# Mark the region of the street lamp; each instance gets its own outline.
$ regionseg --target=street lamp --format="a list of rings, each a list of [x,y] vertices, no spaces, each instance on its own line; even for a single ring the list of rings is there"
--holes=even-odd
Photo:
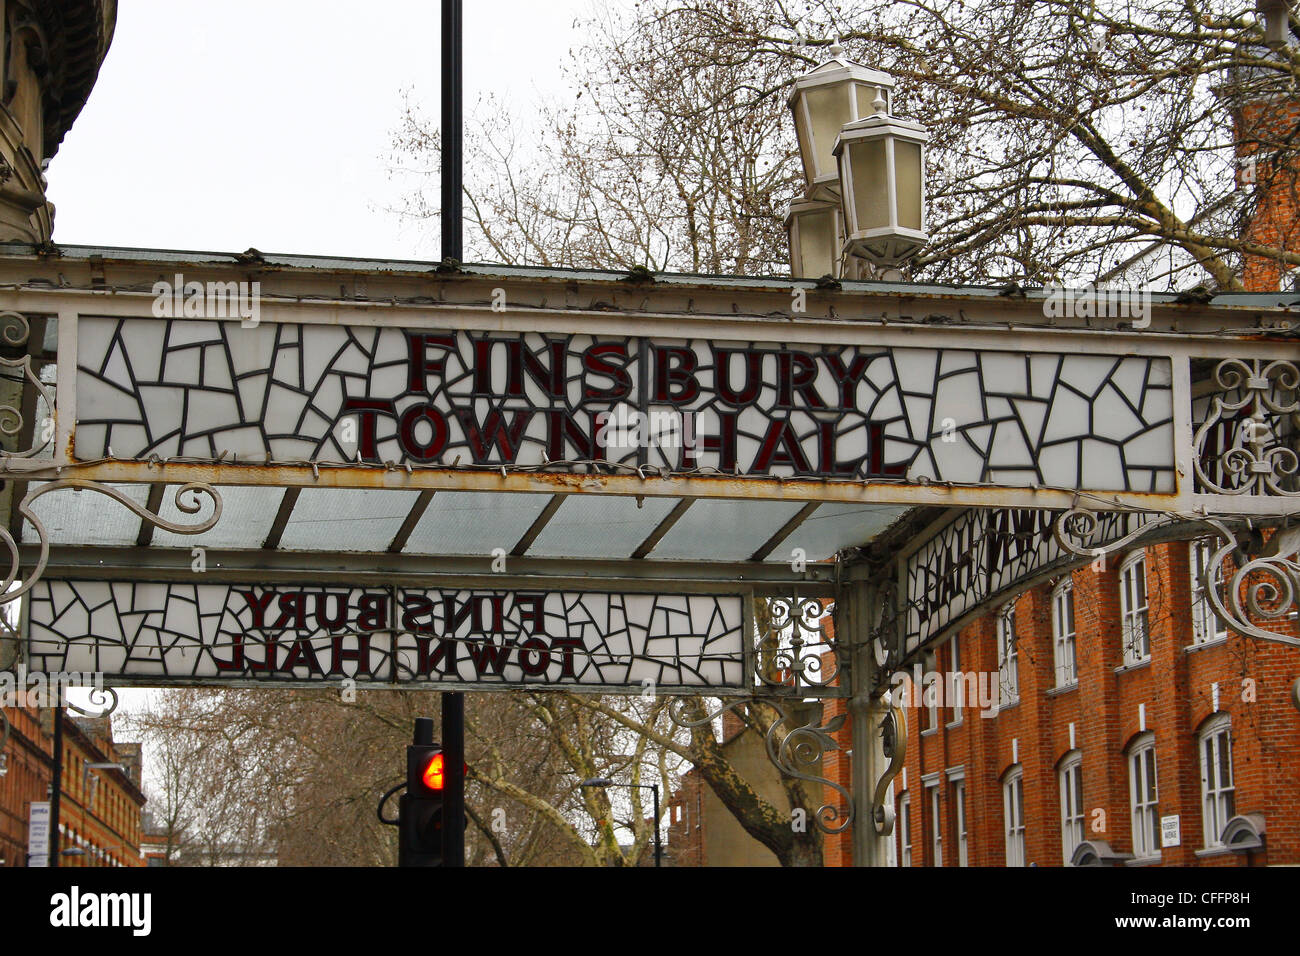
[[[929,136],[921,123],[893,117],[883,110],[867,118],[844,126],[833,149],[839,165],[846,229],[845,253],[866,259],[877,267],[895,268],[916,254],[929,240],[924,228],[924,149]]]
[[[662,849],[660,830],[660,815],[659,788],[657,784],[624,784],[624,786],[646,789],[651,789],[653,793],[654,828],[655,850],[655,868],[661,867]],[[610,778],[595,777],[584,781],[580,785],[581,787],[606,788],[616,785]]]
[[[837,44],[830,46],[831,57],[797,79],[788,101],[794,116],[797,137],[810,199],[838,199],[839,184],[833,149],[839,131],[847,124],[869,116],[876,111],[875,103],[880,97],[888,105],[894,82],[889,74],[868,68],[841,58],[842,48]]]
[[[835,277],[898,277],[898,269],[929,241],[924,225],[924,159],[928,135],[923,124],[891,115],[894,81],[888,74],[841,59],[838,45],[831,47],[832,57],[795,81],[790,99],[806,183],[805,196],[792,202],[785,220],[791,244],[791,275],[807,279],[829,273]]]
[[[1289,45],[1290,35],[1290,27],[1289,20],[1291,0],[1256,0],[1256,10],[1264,16],[1264,23],[1266,44],[1272,49],[1282,49]]]
[[[838,202],[804,199],[797,199],[790,204],[785,219],[790,245],[791,275],[800,278],[819,278],[825,275],[838,275],[837,266],[844,240],[842,214]]]

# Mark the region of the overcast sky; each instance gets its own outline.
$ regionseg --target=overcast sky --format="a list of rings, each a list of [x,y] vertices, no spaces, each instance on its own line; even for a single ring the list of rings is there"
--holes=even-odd
[[[184,0],[122,0],[113,43],[93,93],[49,169],[49,194],[57,209],[54,238],[59,243],[234,251],[254,246],[265,252],[424,259],[437,258],[437,229],[416,229],[392,212],[411,183],[389,176],[391,141],[403,111],[403,90],[431,117],[438,117],[439,0],[225,0],[213,4]],[[523,115],[541,100],[567,95],[561,69],[581,37],[574,23],[597,0],[469,0],[465,4],[465,110],[486,92],[517,105]]]
[[[220,0],[122,0],[112,45],[88,104],[65,139],[47,174],[50,198],[56,205],[56,243],[239,252],[253,246],[265,252],[392,258],[438,259],[437,227],[417,229],[393,212],[411,181],[389,177],[392,136],[401,123],[405,90],[427,116],[438,117],[440,2],[431,0]],[[561,70],[583,38],[573,20],[587,14],[595,0],[470,0],[465,3],[465,109],[490,92],[525,116],[532,105],[570,95]],[[143,704],[143,691],[122,691],[126,710]]]

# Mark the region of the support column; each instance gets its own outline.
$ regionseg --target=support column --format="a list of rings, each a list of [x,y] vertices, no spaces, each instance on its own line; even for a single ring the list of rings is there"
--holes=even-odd
[[[853,866],[886,866],[889,837],[878,836],[874,819],[873,800],[876,784],[887,766],[879,736],[879,725],[885,712],[879,700],[873,700],[870,694],[878,668],[870,638],[875,606],[876,588],[868,582],[854,582],[845,586],[837,597],[837,634],[844,635],[851,666],[849,670],[851,694],[849,708],[853,752],[851,775],[851,789],[854,806],[853,843]]]

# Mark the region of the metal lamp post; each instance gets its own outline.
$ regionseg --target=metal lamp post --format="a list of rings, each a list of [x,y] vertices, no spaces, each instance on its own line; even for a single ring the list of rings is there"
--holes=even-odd
[[[654,829],[655,851],[655,868],[661,867],[662,853],[662,846],[660,830],[660,812],[659,789],[658,784],[621,784],[624,786],[645,789],[651,789],[653,794]],[[606,788],[616,785],[610,778],[595,777],[582,782],[580,786],[585,787]]]

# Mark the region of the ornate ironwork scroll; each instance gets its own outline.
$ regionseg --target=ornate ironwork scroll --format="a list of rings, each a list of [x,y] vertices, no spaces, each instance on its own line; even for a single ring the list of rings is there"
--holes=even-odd
[[[1267,542],[1255,535],[1236,536],[1218,521],[1210,520],[1224,543],[1212,556],[1203,575],[1202,586],[1217,617],[1230,629],[1245,636],[1300,647],[1300,639],[1268,628],[1264,624],[1286,621],[1300,609],[1300,552],[1300,527],[1276,531]],[[1213,586],[1216,575],[1227,584],[1222,588]],[[1235,571],[1230,578],[1224,572],[1235,565]]]
[[[892,578],[886,578],[878,585],[871,611],[874,617],[869,637],[876,659],[875,677],[878,687],[887,684],[892,673],[900,667],[905,656],[905,649],[897,582]]]
[[[13,587],[19,580],[19,548],[7,527],[0,527],[0,538],[10,551],[10,566],[6,578],[0,586],[0,604],[8,603],[28,592],[42,576],[49,558],[49,536],[44,524],[32,509],[33,502],[46,495],[61,490],[86,491],[104,495],[123,505],[144,521],[161,529],[181,535],[194,535],[208,531],[218,523],[222,512],[222,497],[215,488],[203,483],[188,483],[177,488],[174,500],[176,508],[184,514],[198,514],[203,508],[201,495],[211,499],[213,511],[207,519],[192,526],[168,521],[138,504],[114,488],[94,481],[79,479],[61,479],[46,483],[28,493],[16,509],[34,528],[39,542],[39,557],[32,571],[18,587]]]
[[[21,347],[27,344],[30,336],[30,326],[26,317],[19,313],[11,311],[0,312],[0,337],[5,345],[11,347]],[[33,372],[30,354],[17,359],[0,358],[0,368],[21,370],[21,379],[36,389],[48,408],[54,410],[54,396]],[[33,431],[34,444],[27,449],[14,451],[0,449],[0,458],[29,458],[38,454],[48,446],[53,436],[53,429],[40,428]],[[0,433],[6,436],[22,435],[25,425],[20,408],[13,405],[0,405]]]
[[[692,729],[710,724],[724,713],[731,711],[741,706],[760,702],[755,698],[744,698],[734,699],[724,704],[716,709],[697,719],[693,718],[687,714],[686,710],[696,698],[675,697],[669,703],[668,714],[671,721],[678,726],[688,729]]]
[[[828,633],[826,622],[831,621],[830,608],[817,598],[802,598],[796,596],[767,599],[767,622],[761,621],[757,644],[756,678],[761,686],[801,694],[812,694],[833,687],[840,670],[840,644]]]
[[[1081,507],[1076,507],[1057,514],[1052,526],[1053,537],[1064,551],[1083,557],[1098,558],[1126,547],[1134,541],[1158,528],[1173,524],[1186,522],[1187,518],[1171,513],[1161,514],[1146,512],[1136,515],[1115,511],[1099,512]],[[1134,529],[1116,538],[1116,532],[1135,524]],[[1115,524],[1127,518],[1137,518],[1127,524]]]
[[[1194,463],[1198,491],[1227,495],[1300,495],[1300,457],[1295,450],[1300,433],[1300,371],[1293,362],[1231,359],[1218,362],[1213,377],[1219,389],[1194,437]]]
[[[818,828],[828,834],[841,833],[852,824],[855,812],[851,795],[847,788],[832,780],[806,772],[806,768],[815,765],[827,751],[842,750],[831,735],[843,726],[847,715],[839,714],[821,726],[823,706],[821,702],[811,704],[786,702],[779,707],[782,716],[769,727],[766,737],[767,752],[772,763],[785,775],[832,788],[843,797],[847,810],[843,813],[834,804],[823,804],[816,809],[813,818]],[[783,726],[787,728],[783,734],[778,730]]]
[[[873,798],[873,823],[878,835],[887,836],[892,833],[895,820],[895,808],[887,802],[886,796],[891,783],[903,769],[906,755],[907,727],[906,710],[893,700],[890,692],[886,691],[881,699],[891,707],[881,721],[880,731],[884,756],[889,762],[885,771],[877,782]]]
[[[1087,547],[1078,542],[1087,539],[1095,526],[1096,513],[1078,507],[1059,515],[1054,531],[1061,545],[1077,554],[1097,557],[1122,549],[1142,533],[1156,527],[1178,523],[1204,527],[1222,542],[1206,563],[1200,582],[1215,616],[1227,627],[1242,636],[1299,646],[1299,639],[1261,625],[1286,621],[1300,609],[1300,525],[1277,527],[1267,538],[1257,523],[1242,518],[1246,531],[1235,531],[1223,520],[1205,516],[1170,513],[1159,515],[1139,531],[1098,547]]]
[[[95,719],[100,719],[109,716],[115,712],[120,702],[118,694],[114,688],[94,688],[89,691],[89,702],[94,706],[104,708],[98,711],[87,710],[69,701],[65,705],[83,716]]]

